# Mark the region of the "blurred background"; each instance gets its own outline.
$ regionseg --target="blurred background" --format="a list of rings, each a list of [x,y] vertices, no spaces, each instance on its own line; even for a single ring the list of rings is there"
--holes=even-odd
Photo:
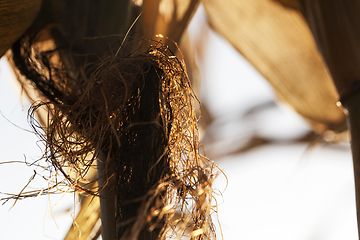
[[[356,216],[354,186],[350,147],[348,143],[331,144],[327,142],[312,131],[308,123],[287,105],[279,101],[271,86],[253,66],[244,59],[229,43],[209,27],[204,8],[200,5],[188,29],[190,44],[198,70],[192,74],[199,77],[195,78],[194,88],[201,101],[202,113],[200,132],[206,155],[217,164],[222,171],[213,185],[217,194],[218,215],[213,218],[220,221],[224,239],[235,239],[258,240],[262,239],[291,240],[357,240]],[[0,137],[1,146],[0,163],[0,199],[7,193],[18,194],[33,175],[35,166],[27,167],[24,162],[32,163],[41,158],[42,144],[29,126],[27,119],[27,114],[30,104],[23,93],[5,57],[0,60]],[[67,194],[30,198],[20,201],[10,210],[14,202],[10,201],[0,206],[0,239],[63,239],[66,234],[79,207],[75,194]],[[36,177],[29,187],[46,187],[46,181]],[[220,227],[217,225],[218,239],[221,239]]]

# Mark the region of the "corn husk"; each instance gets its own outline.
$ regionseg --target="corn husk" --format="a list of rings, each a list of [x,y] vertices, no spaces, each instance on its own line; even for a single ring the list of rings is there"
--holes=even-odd
[[[328,129],[340,132],[345,129],[345,116],[342,110],[335,105],[339,97],[326,67],[318,51],[310,30],[300,12],[286,6],[283,1],[263,0],[228,0],[224,1],[216,0],[205,0],[204,5],[210,22],[214,29],[223,36],[242,54],[247,58],[270,83],[276,91],[279,97],[293,107],[293,109],[307,119],[317,133],[322,133]]]
[[[26,30],[30,25],[37,15],[40,9],[41,4],[41,0],[5,0],[0,2],[0,58],[11,46]]]

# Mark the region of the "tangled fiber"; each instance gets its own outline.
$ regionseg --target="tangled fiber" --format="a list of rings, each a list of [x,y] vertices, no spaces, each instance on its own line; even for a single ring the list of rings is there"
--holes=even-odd
[[[212,183],[217,174],[214,164],[200,153],[200,148],[195,107],[198,102],[191,88],[184,63],[175,56],[168,48],[158,41],[148,41],[131,54],[123,54],[121,51],[99,63],[84,64],[77,72],[69,73],[60,60],[59,49],[44,50],[35,47],[33,39],[24,37],[13,46],[13,59],[20,72],[34,83],[35,87],[43,93],[50,102],[35,104],[30,112],[30,123],[45,143],[45,152],[43,157],[50,165],[49,188],[38,191],[41,195],[59,191],[73,191],[83,194],[101,195],[102,189],[106,186],[112,186],[116,203],[116,217],[117,239],[179,239],[186,235],[191,239],[211,239],[215,237],[211,216],[216,210],[213,201]],[[87,179],[87,173],[90,168],[96,168],[99,163],[105,166],[98,175],[99,179],[105,176],[106,182],[98,188],[91,187],[92,179]],[[34,117],[36,109],[46,107],[49,114],[47,127],[38,125]],[[22,192],[22,197],[35,196],[34,192]]]

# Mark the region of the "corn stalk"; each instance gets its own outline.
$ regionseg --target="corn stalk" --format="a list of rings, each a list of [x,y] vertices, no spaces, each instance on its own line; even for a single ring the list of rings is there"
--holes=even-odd
[[[70,164],[76,169],[80,169],[79,174],[82,179],[81,167],[91,168],[92,164],[82,166],[75,162],[80,158],[85,164],[92,143],[95,147],[94,151],[97,162],[101,225],[103,240],[109,240],[132,237],[130,239],[157,239],[164,224],[163,220],[154,222],[149,232],[142,222],[138,229],[132,225],[137,218],[146,218],[147,215],[138,215],[149,191],[164,178],[172,181],[165,163],[168,155],[164,154],[168,136],[171,126],[166,126],[160,108],[161,74],[162,69],[158,69],[137,58],[126,67],[110,74],[113,68],[105,68],[117,60],[118,55],[125,56],[131,55],[135,51],[143,51],[147,45],[143,38],[148,40],[161,36],[161,41],[169,45],[173,52],[177,51],[176,41],[179,41],[199,1],[172,1],[172,10],[175,14],[165,17],[164,6],[160,9],[160,1],[145,1],[142,8],[130,4],[129,0],[119,1],[87,1],[83,0],[69,1],[45,0],[39,15],[26,34],[13,45],[13,59],[20,72],[33,82],[42,93],[51,103],[46,104],[51,116],[50,125],[46,127],[47,157],[57,170],[64,174],[66,180],[77,188],[89,193],[91,191],[82,186],[62,169],[62,165]],[[76,236],[82,239],[88,238],[97,223],[98,209],[95,202],[89,201],[92,196],[88,195],[83,203],[82,208],[66,238],[70,239]],[[124,90],[121,84],[108,86],[107,78],[110,78],[120,73],[120,80],[126,82]],[[96,127],[99,121],[92,119],[101,119],[101,112],[105,113],[105,121],[110,122],[108,130],[102,130],[101,124],[96,134]],[[201,224],[195,228],[196,232],[193,236],[199,239],[207,230],[201,228]],[[95,81],[78,89],[79,84],[95,77]],[[88,97],[84,92],[95,98],[93,102],[81,102]],[[100,109],[92,108],[92,104],[96,104],[100,97]],[[120,102],[115,110],[111,107],[116,99]],[[122,78],[122,74],[134,75],[136,78]],[[137,18],[143,10],[143,19],[137,23]],[[65,145],[72,141],[76,144],[69,148]],[[85,153],[78,148],[82,143],[85,147]],[[97,74],[103,69],[104,80]],[[204,179],[204,173],[197,169],[197,173]],[[90,209],[94,211],[92,215],[83,209]],[[133,27],[137,29],[136,34],[130,31]],[[149,204],[159,204],[156,199]],[[105,141],[94,144],[100,139],[106,139]],[[185,71],[182,67],[173,71]],[[95,84],[99,84],[98,88],[91,88]],[[82,92],[80,96],[73,92]],[[123,132],[119,137],[117,131]],[[95,128],[95,136],[91,133]],[[137,72],[131,72],[134,67]],[[102,92],[106,87],[108,92]],[[207,212],[202,210],[200,221],[203,213]],[[65,126],[72,126],[66,130]],[[89,125],[90,131],[85,129]],[[203,179],[201,184],[207,183]],[[59,133],[58,128],[63,128]],[[164,50],[168,54],[172,52]],[[157,54],[155,50],[152,56]]]
[[[351,135],[351,146],[352,150],[355,184],[358,231],[360,233],[360,142],[360,61],[360,2],[356,0],[337,1],[335,0],[300,0],[301,9],[311,29],[319,49],[327,65],[338,92],[340,96],[340,100],[348,112],[348,125]]]

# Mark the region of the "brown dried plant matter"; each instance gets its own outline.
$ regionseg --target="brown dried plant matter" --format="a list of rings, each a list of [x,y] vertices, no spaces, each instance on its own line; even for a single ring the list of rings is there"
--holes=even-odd
[[[80,74],[80,79],[74,87],[55,103],[41,103],[34,106],[34,110],[41,107],[46,107],[51,117],[46,128],[41,128],[36,122],[32,122],[34,128],[42,138],[46,145],[44,157],[51,165],[51,185],[42,193],[57,192],[59,183],[66,186],[66,191],[75,191],[81,194],[86,193],[97,195],[101,189],[86,188],[89,182],[86,175],[100,151],[107,153],[105,163],[110,166],[119,165],[119,161],[126,161],[119,154],[123,146],[135,141],[143,141],[136,138],[136,134],[127,136],[129,131],[140,126],[151,126],[160,130],[159,132],[165,140],[160,143],[163,147],[157,161],[152,164],[145,179],[153,177],[154,168],[159,173],[152,179],[153,184],[141,199],[136,219],[132,219],[132,224],[123,236],[127,239],[137,239],[143,228],[152,231],[160,227],[158,239],[179,239],[186,235],[191,239],[215,239],[214,227],[212,223],[211,214],[217,211],[213,199],[212,183],[216,176],[215,165],[199,152],[200,148],[195,107],[198,101],[194,95],[187,76],[185,66],[167,47],[156,41],[146,43],[146,49],[142,48],[127,56],[118,55],[107,59],[100,65],[88,67],[82,71],[88,73],[92,68],[92,74]],[[158,104],[159,113],[155,118],[142,122],[134,121],[130,116],[140,108],[143,88],[151,71],[155,71],[158,84]],[[128,175],[114,176],[118,178],[126,178],[123,182],[130,181],[135,167]],[[64,83],[73,82],[66,80],[60,80]],[[60,78],[67,77],[63,73]],[[138,186],[132,186],[133,190]],[[175,219],[175,215],[181,216]]]

